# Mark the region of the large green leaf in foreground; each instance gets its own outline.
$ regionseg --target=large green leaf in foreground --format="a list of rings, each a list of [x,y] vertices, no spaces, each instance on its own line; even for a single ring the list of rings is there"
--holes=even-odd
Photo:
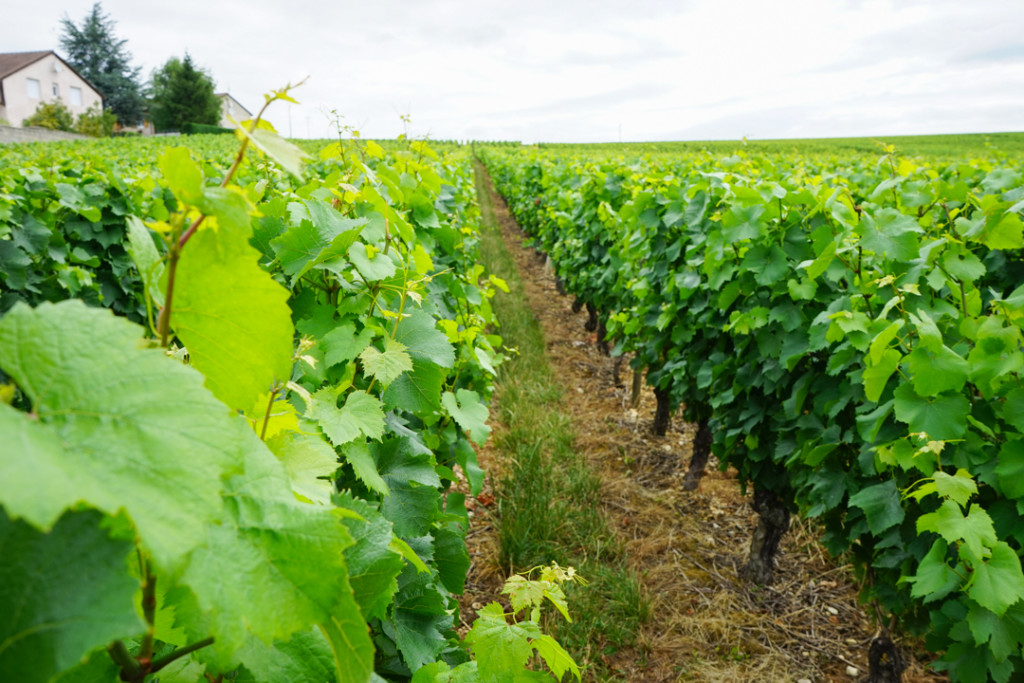
[[[7,442],[18,444],[0,455],[0,500],[13,518],[21,518],[46,531],[66,509],[81,501],[110,514],[125,510],[138,529],[142,544],[164,570],[173,571],[206,535],[208,526],[221,517],[221,475],[237,462],[241,431],[248,427],[202,387],[202,375],[169,359],[161,350],[141,348],[143,329],[104,310],[89,308],[77,300],[37,307],[17,306],[0,320],[0,367],[16,381],[33,405],[31,416],[0,403],[0,431]]]
[[[341,683],[363,683],[373,671],[373,649],[366,625],[354,598],[343,553],[354,541],[331,507],[299,502],[291,491],[291,485],[281,463],[252,434],[245,464],[245,472],[231,477],[227,482],[228,520],[212,532],[207,542],[193,553],[183,579],[196,596],[201,607],[211,615],[216,648],[227,656],[242,648],[250,633],[266,642],[286,640],[296,633],[319,623],[335,652]]]
[[[22,522],[10,520],[0,508],[0,680],[23,683],[46,682],[55,674],[74,666],[92,650],[119,638],[134,636],[145,628],[136,613],[132,598],[139,585],[129,572],[126,558],[133,548],[130,542],[111,539],[100,526],[101,515],[94,511],[66,514],[47,535]]]
[[[248,410],[277,383],[284,383],[290,378],[294,331],[288,304],[288,291],[258,266],[259,253],[248,244],[248,236],[241,231],[222,229],[208,229],[197,232],[184,249],[179,263],[171,323],[175,331],[188,349],[192,364],[206,376],[209,389],[233,409]]]

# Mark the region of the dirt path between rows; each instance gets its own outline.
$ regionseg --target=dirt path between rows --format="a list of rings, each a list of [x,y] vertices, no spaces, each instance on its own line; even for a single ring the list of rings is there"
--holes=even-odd
[[[572,298],[560,295],[544,256],[521,244],[526,238],[488,182],[492,203],[508,249],[516,262],[528,298],[545,335],[549,361],[565,393],[563,410],[573,418],[578,435],[576,446],[602,480],[603,512],[621,536],[652,605],[652,619],[641,634],[639,650],[612,654],[608,662],[627,681],[858,681],[866,672],[868,646],[877,629],[857,601],[853,570],[828,558],[810,525],[796,521],[782,544],[774,585],[753,590],[736,577],[746,558],[756,518],[733,473],[720,471],[713,459],[697,491],[687,492],[680,485],[688,465],[694,429],[676,416],[665,438],[651,435],[655,401],[651,390],[645,387],[638,411],[630,408],[632,370],[623,363],[620,385],[613,380],[615,360],[598,352],[595,335],[584,330],[587,313],[572,313]],[[493,566],[495,536],[485,514],[477,514],[468,540],[474,563],[467,586],[469,603],[490,600],[501,581],[500,570]],[[913,660],[903,679],[909,683],[942,680]],[[487,467],[500,466],[500,457],[488,459]]]

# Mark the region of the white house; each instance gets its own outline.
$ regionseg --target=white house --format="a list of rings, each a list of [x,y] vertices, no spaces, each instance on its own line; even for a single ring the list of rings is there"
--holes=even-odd
[[[218,125],[227,128],[234,128],[235,124],[231,123],[229,116],[239,123],[253,117],[252,113],[228,93],[217,93],[216,96],[220,99],[221,105],[221,118]]]
[[[53,102],[59,98],[76,118],[91,107],[102,109],[102,96],[91,84],[53,51],[37,51],[16,53],[0,53],[0,119],[6,120],[11,126],[20,127],[23,121],[35,112],[39,104]]]

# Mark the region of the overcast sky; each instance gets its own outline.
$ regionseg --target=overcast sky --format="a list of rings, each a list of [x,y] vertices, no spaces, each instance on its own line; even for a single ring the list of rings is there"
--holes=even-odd
[[[367,137],[393,137],[403,131],[402,115],[410,116],[409,134],[442,139],[549,141],[622,141],[807,137],[1024,131],[1024,0],[473,0],[337,0],[330,2],[263,0],[178,0],[158,3],[106,0],[102,5],[145,76],[169,58],[186,52],[215,78],[217,91],[229,91],[252,111],[262,104],[262,93],[309,76],[307,83],[293,93],[302,105],[275,104],[268,117],[282,133],[300,137],[335,136],[332,111]],[[0,53],[59,48],[60,19],[66,14],[78,24],[94,4],[88,0],[35,0],[6,4],[0,15]]]

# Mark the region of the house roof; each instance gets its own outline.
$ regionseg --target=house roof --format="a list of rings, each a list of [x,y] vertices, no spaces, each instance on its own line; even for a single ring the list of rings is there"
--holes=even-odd
[[[102,93],[86,78],[64,59],[51,50],[10,53],[0,53],[0,104],[5,104],[5,99],[2,87],[2,81],[9,76],[34,63],[52,54],[73,73],[77,76],[102,98]]]
[[[10,53],[0,53],[0,80],[14,73],[54,52],[46,49],[46,51],[41,51]]]

